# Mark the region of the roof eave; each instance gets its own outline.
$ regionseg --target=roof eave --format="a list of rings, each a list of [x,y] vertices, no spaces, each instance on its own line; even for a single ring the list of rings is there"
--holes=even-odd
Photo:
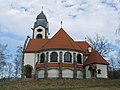
[[[95,62],[91,63],[85,64],[83,65],[86,66],[92,64],[100,64],[105,65],[109,65],[109,63],[102,63]]]
[[[33,50],[28,51],[30,50],[26,51],[23,52],[25,53],[32,53],[36,52],[45,51],[58,50],[68,50],[72,51],[83,52],[84,54],[84,51],[75,49],[65,48],[47,48],[49,49],[45,49]]]

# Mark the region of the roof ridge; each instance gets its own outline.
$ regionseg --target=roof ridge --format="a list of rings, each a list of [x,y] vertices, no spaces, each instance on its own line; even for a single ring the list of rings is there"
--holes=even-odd
[[[48,41],[39,49],[42,49],[50,40],[49,38]]]
[[[74,41],[77,42],[87,42],[85,41]]]
[[[44,44],[44,45],[43,44],[41,48],[40,46],[39,51],[42,47],[43,49],[43,47],[48,41],[50,40],[46,38],[42,38],[44,39],[36,39],[37,40],[47,40],[47,42],[45,43]],[[34,39],[34,40],[35,40],[35,39]]]
[[[64,37],[68,38],[69,41],[75,50],[75,48],[74,46],[69,39],[70,38],[73,42],[77,45],[71,37],[63,30],[69,37],[69,38],[66,36]]]
[[[68,34],[63,30],[65,29],[62,29],[67,35],[68,36],[70,37],[67,39],[70,41],[69,38],[73,41],[73,43],[81,49],[83,50],[81,51],[84,51],[80,46],[75,43],[75,42],[69,35],[69,34]],[[75,48],[74,45],[70,42],[71,44],[75,50]],[[65,37],[66,37],[66,36],[65,36]]]
[[[81,49],[83,50],[81,51],[85,52],[83,48],[81,48],[79,45],[75,44]]]
[[[49,42],[51,40],[52,40],[52,38],[54,38],[56,35],[60,30],[56,33],[55,34],[51,39],[50,38],[41,48],[41,49],[45,47]]]
[[[99,56],[103,59],[104,59],[101,54],[97,51],[94,51],[97,58],[97,54],[99,54]]]

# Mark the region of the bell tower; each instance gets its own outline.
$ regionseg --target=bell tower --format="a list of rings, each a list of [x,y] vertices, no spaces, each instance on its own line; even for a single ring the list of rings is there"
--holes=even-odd
[[[43,39],[48,38],[49,27],[47,19],[44,13],[43,12],[42,10],[41,13],[37,16],[36,21],[34,24],[33,33],[33,39]]]

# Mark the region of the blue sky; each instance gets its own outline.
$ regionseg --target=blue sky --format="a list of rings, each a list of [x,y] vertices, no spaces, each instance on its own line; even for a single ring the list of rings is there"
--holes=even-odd
[[[116,52],[116,48],[120,50],[120,45],[116,43],[117,39],[120,39],[120,35],[115,35],[115,31],[118,27],[120,22],[120,4],[119,0],[0,0],[0,42],[3,44],[8,44],[10,52],[14,52],[15,51],[17,46],[19,45],[23,45],[25,40],[28,35],[32,37],[32,32],[31,28],[33,27],[36,17],[41,11],[42,10],[42,6],[44,7],[43,10],[47,17],[49,24],[50,36],[48,37],[51,37],[59,30],[61,26],[60,22],[63,21],[63,25],[62,25],[66,32],[75,40],[84,40],[87,34],[89,36],[94,36],[96,32],[97,33],[105,37],[112,45],[115,50],[114,52]]]

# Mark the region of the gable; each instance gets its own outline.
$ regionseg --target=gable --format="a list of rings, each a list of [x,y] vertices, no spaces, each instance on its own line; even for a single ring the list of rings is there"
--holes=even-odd
[[[46,44],[41,48],[45,50],[46,49],[65,49],[76,50],[83,51],[81,47],[77,45],[71,37],[61,28]]]

